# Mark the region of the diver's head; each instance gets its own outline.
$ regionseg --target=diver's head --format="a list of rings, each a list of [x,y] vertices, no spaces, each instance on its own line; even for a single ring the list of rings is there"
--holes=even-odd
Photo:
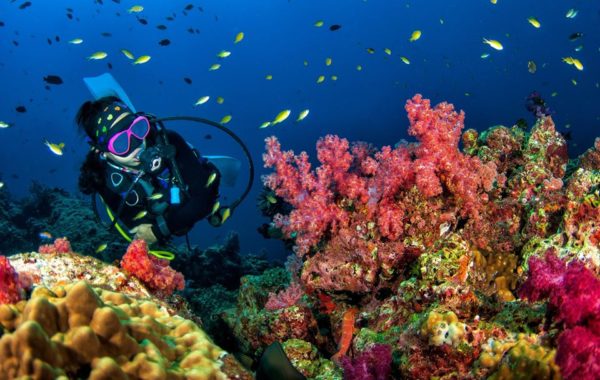
[[[92,102],[84,102],[77,115],[77,123],[85,132],[88,137],[88,141],[93,148],[104,157],[118,164],[133,167],[140,166],[139,156],[145,147],[145,142],[151,130],[150,121],[144,116],[135,114],[117,97],[105,97]]]

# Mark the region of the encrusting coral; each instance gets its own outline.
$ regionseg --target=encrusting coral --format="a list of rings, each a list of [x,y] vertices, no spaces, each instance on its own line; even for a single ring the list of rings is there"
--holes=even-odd
[[[224,351],[214,344],[196,324],[178,316],[173,316],[154,302],[136,300],[119,293],[93,288],[84,281],[52,288],[36,287],[29,300],[10,305],[0,305],[0,325],[4,329],[0,342],[0,378],[66,379],[71,378],[108,379],[222,379],[231,378],[250,379],[251,375],[244,370]]]

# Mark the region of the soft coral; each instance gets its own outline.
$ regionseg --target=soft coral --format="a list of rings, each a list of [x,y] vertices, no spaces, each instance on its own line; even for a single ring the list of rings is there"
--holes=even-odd
[[[0,304],[10,303],[10,304],[18,302],[21,298],[21,284],[19,280],[18,274],[12,266],[6,256],[0,256]]]
[[[545,255],[544,259],[533,257],[529,260],[530,273],[520,292],[521,296],[534,301],[549,298],[549,304],[553,309],[558,311],[558,320],[564,323],[565,331],[559,336],[556,362],[561,368],[561,372],[565,379],[597,379],[596,375],[600,372],[600,279],[580,262],[573,261],[567,265],[555,255],[554,251],[550,250]]]

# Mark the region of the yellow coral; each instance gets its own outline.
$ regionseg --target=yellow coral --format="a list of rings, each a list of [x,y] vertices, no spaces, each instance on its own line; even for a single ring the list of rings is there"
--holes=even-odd
[[[426,338],[428,338],[429,344],[437,346],[444,344],[451,345],[455,347],[464,341],[464,337],[466,332],[466,325],[458,320],[458,318],[454,312],[450,311],[444,313],[440,313],[436,311],[431,311],[426,320],[421,327],[421,335]]]
[[[228,354],[212,343],[203,331],[191,321],[175,316],[151,302],[142,302],[110,291],[92,288],[85,281],[70,285],[50,289],[39,287],[35,289],[29,301],[13,306],[3,305],[0,309],[0,326],[4,326],[5,332],[0,341],[0,378],[22,378],[51,379],[78,376],[89,367],[89,379],[116,379],[139,378],[166,379],[224,379],[228,377],[222,370],[222,358]],[[237,372],[244,373],[239,366]]]

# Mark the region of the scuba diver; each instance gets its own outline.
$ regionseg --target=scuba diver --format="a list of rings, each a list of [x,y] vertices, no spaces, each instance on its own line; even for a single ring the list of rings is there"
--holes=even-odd
[[[76,122],[79,128],[86,136],[90,149],[80,169],[79,188],[84,194],[91,194],[94,208],[97,215],[96,194],[100,197],[112,222],[109,227],[115,227],[129,242],[134,238],[143,239],[150,245],[154,243],[163,246],[169,243],[173,236],[186,236],[195,223],[205,218],[214,226],[221,226],[247,195],[252,185],[254,169],[249,151],[237,136],[220,124],[205,119],[193,117],[170,117],[160,119],[150,114],[136,111],[127,95],[109,73],[96,77],[83,79],[96,100],[83,102],[76,116]],[[194,121],[214,126],[229,134],[242,148],[247,156],[250,168],[250,176],[244,193],[229,206],[222,206],[219,201],[219,189],[222,184],[234,186],[241,165],[238,160],[225,156],[203,156],[177,133],[164,127],[163,122],[172,120]],[[174,259],[171,252],[150,250],[152,254],[161,258]]]

